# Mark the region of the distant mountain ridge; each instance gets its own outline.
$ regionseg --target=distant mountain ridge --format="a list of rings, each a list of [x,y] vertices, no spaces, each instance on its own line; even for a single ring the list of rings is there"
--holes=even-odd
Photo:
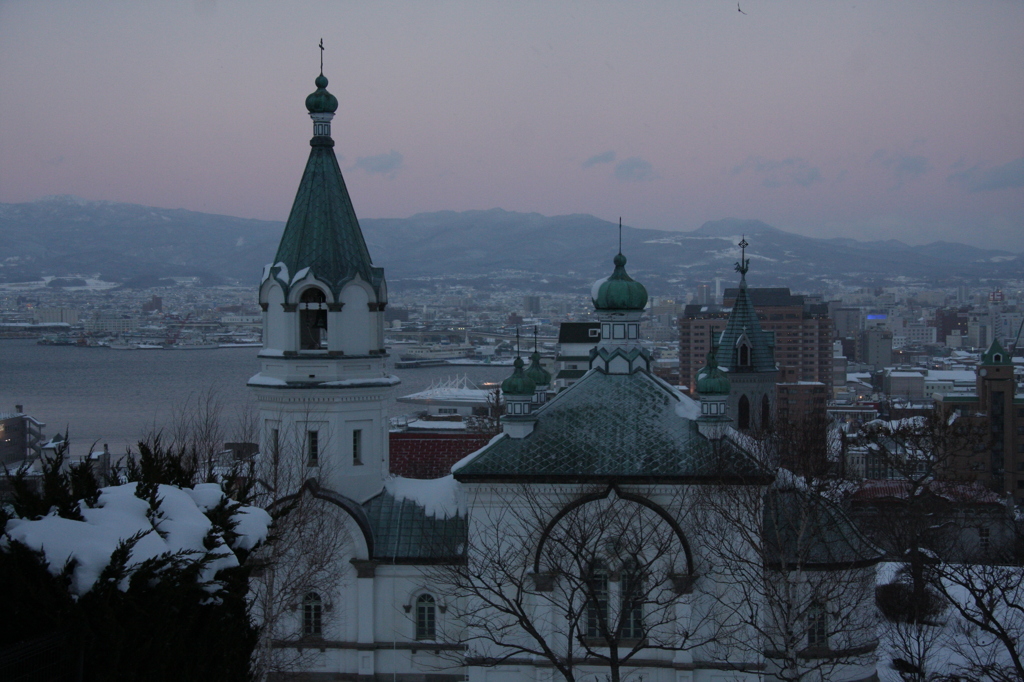
[[[36,280],[43,276],[62,276],[99,273],[108,281],[192,275],[206,280],[255,284],[264,264],[273,258],[284,223],[70,197],[51,197],[34,202],[0,205],[0,282]],[[818,290],[838,283],[869,286],[901,278],[937,285],[982,278],[1017,279],[1024,270],[1024,257],[1014,253],[941,242],[914,247],[894,240],[863,242],[848,238],[818,239],[789,233],[760,221],[728,218],[709,222],[689,233],[623,227],[623,246],[630,274],[644,282],[653,295],[671,295],[717,277],[733,279],[739,237],[745,234],[749,242],[750,280],[756,286],[788,286],[801,290]],[[582,291],[587,282],[609,273],[618,238],[617,225],[586,214],[551,216],[492,209],[477,211],[420,213],[404,219],[364,219],[360,221],[375,264],[385,267],[391,286],[432,286],[439,278],[466,280],[483,287],[517,287],[537,290]]]

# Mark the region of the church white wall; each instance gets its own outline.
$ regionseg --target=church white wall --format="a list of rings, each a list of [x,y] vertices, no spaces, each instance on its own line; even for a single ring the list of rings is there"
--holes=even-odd
[[[291,340],[292,333],[298,334],[293,328],[293,322],[290,318],[289,314],[284,312],[282,305],[285,300],[282,288],[275,283],[270,285],[267,290],[267,309],[264,315],[265,322],[264,329],[264,349],[293,350],[296,345]]]
[[[278,449],[298,466],[305,466],[304,475],[320,481],[322,485],[361,503],[381,490],[389,468],[389,453],[387,399],[391,392],[389,388],[362,389],[284,388],[252,388],[258,401],[261,424],[260,453],[274,452],[273,430],[278,429]],[[318,455],[315,467],[309,464],[309,434],[311,430],[317,431]],[[361,464],[355,464],[353,431],[361,430]]]
[[[363,283],[354,281],[346,285],[341,294],[341,300],[343,307],[339,315],[341,319],[338,329],[329,331],[340,335],[340,347],[347,355],[368,355],[371,349],[378,350],[372,343],[376,336],[376,331],[371,323],[371,314],[368,307],[370,297]]]

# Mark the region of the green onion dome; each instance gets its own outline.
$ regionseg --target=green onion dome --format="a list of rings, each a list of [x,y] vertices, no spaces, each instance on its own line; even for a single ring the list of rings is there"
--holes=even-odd
[[[311,114],[320,113],[334,113],[338,107],[338,99],[327,91],[328,80],[322,73],[315,79],[316,91],[307,96],[305,103],[308,110]]]
[[[714,351],[710,351],[707,355],[706,365],[698,372],[696,384],[696,390],[699,396],[729,395],[730,391],[730,383],[726,374],[718,367]]]
[[[611,276],[605,279],[595,282],[591,292],[593,304],[597,310],[625,310],[642,311],[646,306],[648,299],[647,291],[643,285],[633,280],[625,271],[626,257],[620,253],[615,256],[613,261],[615,268]]]
[[[514,362],[514,370],[513,374],[502,382],[501,389],[505,395],[514,396],[531,396],[535,393],[536,385],[526,374],[523,369],[524,363],[521,357],[517,357]]]
[[[542,367],[540,353],[535,350],[531,356],[531,363],[526,372],[526,377],[533,381],[536,386],[546,386],[551,384],[551,374]]]

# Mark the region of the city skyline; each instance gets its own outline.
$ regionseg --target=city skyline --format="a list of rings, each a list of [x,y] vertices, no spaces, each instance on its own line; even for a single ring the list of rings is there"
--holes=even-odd
[[[202,1],[179,5],[103,1],[75,7],[53,2],[0,4],[0,202],[22,202],[57,194],[275,220],[286,218],[305,159],[311,127],[302,105],[319,69],[319,39],[325,43],[324,71],[340,104],[333,126],[339,158],[360,218],[406,217],[417,212],[498,208],[549,215],[587,213],[639,227],[687,231],[724,217],[757,218],[785,230],[816,237],[897,238],[913,244],[944,240],[1024,252],[1024,82],[1017,65],[1024,62],[1024,4],[744,2],[742,15],[729,1],[697,5],[488,3],[296,4],[285,6]]]

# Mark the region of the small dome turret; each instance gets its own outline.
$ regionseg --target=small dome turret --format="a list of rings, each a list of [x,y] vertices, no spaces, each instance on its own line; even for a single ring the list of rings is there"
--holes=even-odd
[[[514,369],[513,374],[502,382],[501,387],[502,393],[508,396],[533,396],[536,389],[536,385],[534,381],[529,378],[524,371],[524,363],[521,357],[517,357],[514,362]]]
[[[540,353],[535,350],[531,355],[531,362],[525,373],[526,377],[530,379],[537,387],[550,385],[551,381],[551,375],[541,364],[541,360]]]
[[[625,271],[626,256],[620,253],[615,256],[613,261],[615,268],[611,276],[605,279],[596,281],[591,290],[593,304],[597,310],[621,310],[642,311],[646,306],[648,299],[648,293],[643,285],[633,280]]]
[[[315,79],[316,91],[307,96],[305,104],[310,114],[335,113],[338,107],[338,102],[337,98],[326,90],[328,84],[328,80],[322,73]]]
[[[706,355],[706,365],[698,373],[696,384],[696,393],[701,396],[725,396],[729,395],[731,388],[730,382],[725,372],[720,369],[715,358],[715,353],[713,349]]]

